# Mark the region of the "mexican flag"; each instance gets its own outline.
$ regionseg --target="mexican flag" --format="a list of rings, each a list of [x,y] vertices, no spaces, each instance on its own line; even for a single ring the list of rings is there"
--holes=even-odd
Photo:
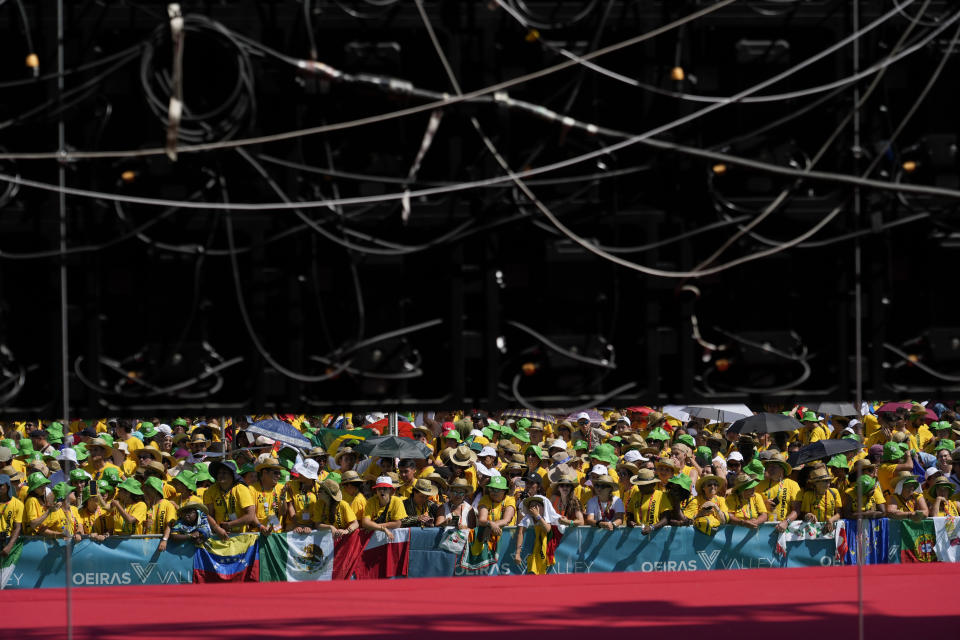
[[[21,537],[15,544],[9,555],[3,558],[0,564],[0,589],[5,589],[15,569],[16,564],[19,559],[22,552],[24,541]]]
[[[350,578],[363,550],[365,540],[358,530],[337,540],[329,531],[315,531],[309,534],[273,533],[261,536],[260,561],[260,581],[285,582],[333,580]]]
[[[927,562],[937,562],[937,556],[935,552],[936,532],[935,523],[930,518],[918,521],[908,520],[900,520],[901,534],[901,563]]]

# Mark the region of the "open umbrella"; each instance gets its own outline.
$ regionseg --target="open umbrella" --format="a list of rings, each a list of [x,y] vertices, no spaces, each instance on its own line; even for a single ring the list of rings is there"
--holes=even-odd
[[[387,457],[417,459],[427,459],[432,453],[430,448],[416,441],[408,438],[389,435],[370,438],[356,446],[357,452],[373,457]]]
[[[904,409],[908,411],[913,408],[913,403],[909,402],[888,402],[878,408],[877,411],[878,413],[887,412],[894,412],[900,409]]]
[[[648,406],[634,406],[625,408],[625,412],[629,413],[632,412],[639,413],[642,415],[646,415],[654,411],[654,409]]]
[[[746,405],[738,404],[718,404],[716,405],[697,405],[684,407],[683,409],[690,417],[705,418],[714,422],[734,422],[739,419],[747,417],[754,413]]]
[[[523,408],[518,409],[507,409],[500,414],[504,418],[512,418],[518,420],[524,418],[532,421],[553,422],[557,419],[549,414],[542,412]]]
[[[685,411],[681,405],[665,405],[662,409],[662,413],[673,417],[683,422],[688,422],[690,419],[690,415]]]
[[[276,419],[270,419],[257,422],[250,426],[247,431],[258,435],[262,435],[295,448],[308,449],[313,446],[310,440],[294,427],[290,424]]]
[[[860,415],[854,404],[847,402],[819,402],[806,405],[808,409],[817,413],[845,417],[854,417]]]
[[[828,439],[818,441],[803,447],[797,453],[795,463],[790,463],[795,466],[816,460],[833,457],[834,455],[854,451],[859,451],[861,448],[859,441],[851,439]]]
[[[801,428],[802,424],[793,417],[777,413],[760,413],[755,415],[739,419],[734,422],[728,430],[728,432],[739,433],[765,433],[788,432]]]

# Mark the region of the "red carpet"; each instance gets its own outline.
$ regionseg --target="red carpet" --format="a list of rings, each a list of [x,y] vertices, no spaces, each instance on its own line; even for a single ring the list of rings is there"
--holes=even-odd
[[[81,588],[73,590],[74,639],[188,638],[225,639],[240,636],[280,637],[295,636],[337,637],[348,636],[440,638],[510,638],[522,633],[582,640],[594,630],[617,633],[674,631],[711,640],[760,637],[815,639],[822,633],[841,640],[857,638],[856,568],[771,569],[657,574],[630,573],[430,579],[328,583],[283,583]],[[865,631],[868,636],[884,637],[933,631],[940,637],[957,637],[960,607],[954,602],[960,564],[869,566],[864,571]],[[19,640],[65,636],[64,590],[5,591],[0,596],[3,637]]]

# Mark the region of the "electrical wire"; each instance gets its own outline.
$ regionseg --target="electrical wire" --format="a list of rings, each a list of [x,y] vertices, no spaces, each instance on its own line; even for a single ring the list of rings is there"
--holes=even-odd
[[[602,368],[613,370],[617,368],[614,358],[609,359],[598,359],[589,357],[564,348],[558,345],[543,335],[526,325],[512,320],[505,323],[533,337],[544,345],[563,356],[570,359]]]
[[[382,114],[341,122],[262,136],[192,145],[178,145],[176,150],[178,154],[263,144],[380,123],[476,99],[556,73],[576,65],[574,61],[567,61],[457,96],[446,96],[439,100]],[[167,150],[161,147],[144,149],[108,151],[68,151],[65,155],[58,152],[0,153],[0,159],[47,160],[72,160],[102,158],[123,158],[165,155]],[[646,41],[733,4],[736,0],[719,0],[714,3],[662,26],[622,41],[597,50],[582,57],[587,61]],[[262,45],[258,45],[262,51],[270,51],[279,59],[305,69],[309,66],[306,61],[301,61],[268,49]],[[232,34],[236,38],[251,42],[237,34]]]
[[[960,382],[960,375],[952,375],[942,373],[923,363],[918,359],[911,358],[910,355],[891,344],[887,343],[883,343],[883,347],[903,359],[904,362],[917,368],[939,379],[950,382]]]

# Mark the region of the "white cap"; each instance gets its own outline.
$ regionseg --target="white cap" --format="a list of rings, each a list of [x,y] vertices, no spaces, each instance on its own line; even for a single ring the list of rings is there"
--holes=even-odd
[[[929,480],[935,475],[942,472],[935,466],[926,469],[925,476],[925,480]]]
[[[318,474],[319,466],[318,462],[312,459],[307,459],[300,462],[293,467],[292,471],[299,476],[316,481],[318,478]]]
[[[568,449],[565,441],[558,438],[553,440],[549,444],[548,449],[559,448],[564,450]]]
[[[169,425],[165,424],[160,424],[156,429],[157,431],[169,436],[172,435],[172,429]]]
[[[623,457],[623,461],[628,463],[643,462],[647,462],[650,460],[643,456],[639,451],[634,449],[626,452]]]
[[[848,424],[847,429],[851,430],[852,432],[856,432],[855,431],[854,427],[858,425],[862,424],[860,420],[856,419],[851,419]]]
[[[77,458],[75,450],[71,448],[66,448],[68,449],[61,450],[57,458],[58,461],[69,461],[75,463],[77,462]]]
[[[733,451],[735,452],[730,453],[728,457],[727,456],[727,461],[738,461],[742,462],[743,458],[742,454],[738,451]]]
[[[624,423],[628,425],[632,423],[631,422],[630,419],[625,416],[620,416],[620,417],[617,422],[620,423]]]
[[[262,435],[257,437],[255,441],[255,445],[262,446],[269,446],[274,444],[275,440]]]
[[[591,469],[590,473],[592,474],[605,475],[609,475],[607,466],[598,464]]]
[[[484,446],[481,450],[478,455],[478,457],[492,456],[497,457],[497,452],[493,447],[489,446]]]
[[[392,487],[396,486],[393,480],[390,476],[384,475],[382,476],[378,476],[376,480],[375,485],[388,485]]]
[[[483,465],[482,463],[476,462],[475,465],[479,474],[489,477],[497,477],[501,475],[499,471],[493,468],[489,468]]]
[[[714,465],[721,465],[725,467],[726,465],[726,461],[719,455],[712,459],[711,463]]]
[[[576,416],[576,420],[578,421],[582,419],[590,420],[590,415],[586,412],[581,412]]]
[[[482,431],[477,429],[471,429],[469,433],[469,436],[476,437],[484,437],[484,435]]]

